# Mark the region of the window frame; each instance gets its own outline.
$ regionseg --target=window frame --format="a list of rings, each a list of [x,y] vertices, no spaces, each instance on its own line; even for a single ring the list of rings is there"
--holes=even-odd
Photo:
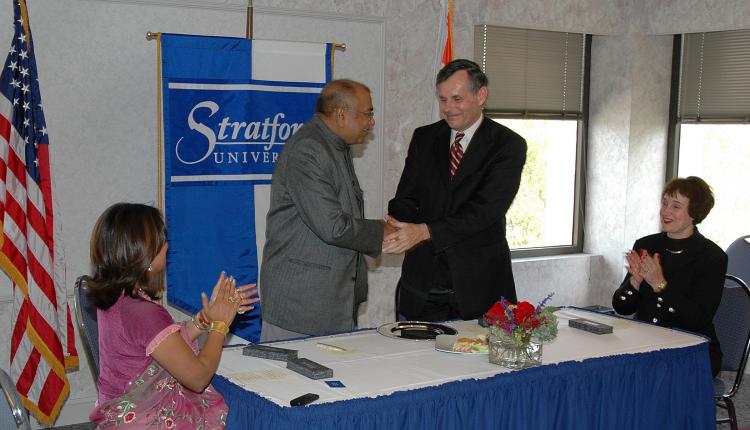
[[[670,93],[669,116],[667,143],[667,153],[665,175],[665,183],[677,176],[678,168],[679,167],[680,131],[681,122],[679,118],[679,104],[680,80],[682,61],[682,34],[676,34],[673,39],[673,45],[671,78]]]
[[[681,97],[684,89],[682,80],[684,63],[684,56],[686,39],[685,34],[674,34],[673,39],[670,92],[667,144],[665,174],[665,181],[671,180],[679,176],[680,166],[680,158],[682,143],[682,125],[696,125],[700,126],[717,125],[750,125],[750,114],[745,117],[727,115],[723,117],[710,111],[705,117],[700,115],[696,117],[689,116],[683,120],[681,113]],[[734,240],[734,238],[723,237],[724,240]],[[745,67],[750,67],[746,62]],[[728,243],[720,246],[728,246]],[[718,189],[714,188],[715,194]]]
[[[485,111],[485,116],[491,119],[555,119],[578,122],[577,131],[575,176],[573,214],[572,245],[564,245],[510,249],[511,259],[523,258],[555,256],[582,253],[584,242],[586,179],[588,135],[591,56],[591,46],[592,38],[591,34],[584,34],[584,57],[581,114],[579,118],[567,118],[563,115],[532,113],[521,114],[499,111]]]
[[[746,124],[750,122],[750,118],[741,119],[737,118],[701,118],[691,119],[683,121],[680,116],[680,104],[682,68],[683,68],[684,40],[683,34],[676,34],[673,38],[673,45],[671,77],[670,93],[669,116],[667,143],[667,152],[665,174],[665,182],[677,177],[679,169],[680,139],[681,126],[683,123],[708,124]]]

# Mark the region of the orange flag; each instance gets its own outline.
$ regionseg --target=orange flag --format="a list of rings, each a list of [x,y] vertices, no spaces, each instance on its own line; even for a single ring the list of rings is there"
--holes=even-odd
[[[453,25],[453,0],[448,0],[448,4],[446,16],[445,21],[446,28],[445,33],[445,41],[443,45],[441,60],[441,67],[444,66],[453,60],[453,33],[452,29]]]

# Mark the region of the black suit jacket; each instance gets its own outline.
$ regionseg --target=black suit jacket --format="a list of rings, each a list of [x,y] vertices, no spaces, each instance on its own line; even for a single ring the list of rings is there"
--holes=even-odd
[[[724,287],[724,278],[727,270],[728,258],[725,252],[718,246],[697,231],[688,239],[670,240],[664,232],[637,239],[632,249],[637,251],[646,250],[652,255],[656,253],[660,255],[663,274],[668,285],[661,293],[655,293],[647,282],[643,281],[637,290],[631,286],[629,272],[613,295],[612,302],[614,308],[619,314],[626,315],[635,314],[636,319],[666,327],[674,327],[703,334],[710,339],[709,352],[714,376],[718,374],[723,356],[713,323],[713,319],[720,303]]]
[[[505,236],[505,215],[519,188],[521,174],[526,157],[526,142],[520,135],[488,118],[484,118],[469,144],[455,176],[451,178],[449,173],[450,129],[444,120],[416,129],[410,144],[404,169],[394,198],[389,202],[389,214],[400,221],[427,224],[432,238],[406,253],[402,268],[400,312],[406,316],[420,313],[430,288],[446,284],[444,280],[436,277],[448,276],[455,295],[461,317],[465,319],[477,318],[485,312],[502,296],[515,303],[516,299],[508,245]]]

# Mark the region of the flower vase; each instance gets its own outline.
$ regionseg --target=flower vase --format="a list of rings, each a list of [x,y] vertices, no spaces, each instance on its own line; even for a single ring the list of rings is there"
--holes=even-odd
[[[532,336],[519,344],[515,343],[512,337],[499,330],[490,330],[489,341],[489,362],[495,364],[512,369],[519,369],[541,365],[542,361],[542,342],[538,339]]]

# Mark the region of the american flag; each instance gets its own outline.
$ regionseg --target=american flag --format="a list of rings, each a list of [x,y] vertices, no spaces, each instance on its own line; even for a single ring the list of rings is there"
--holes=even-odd
[[[69,383],[65,373],[66,367],[77,366],[78,358],[65,285],[55,257],[52,187],[50,172],[49,141],[41,102],[34,51],[25,0],[14,0],[14,35],[0,79],[0,221],[2,225],[2,237],[0,241],[0,265],[12,282],[14,291],[13,326],[11,341],[10,370],[25,407],[43,424],[50,424],[55,421],[69,392]]]

